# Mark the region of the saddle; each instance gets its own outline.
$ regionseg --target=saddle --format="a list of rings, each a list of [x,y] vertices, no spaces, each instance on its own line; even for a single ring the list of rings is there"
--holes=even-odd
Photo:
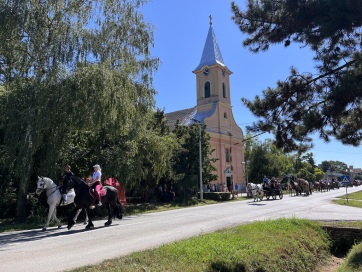
[[[96,198],[95,191],[93,188],[89,188],[89,194],[94,198]],[[99,192],[100,196],[103,197],[106,193],[106,191],[103,186],[102,188]]]

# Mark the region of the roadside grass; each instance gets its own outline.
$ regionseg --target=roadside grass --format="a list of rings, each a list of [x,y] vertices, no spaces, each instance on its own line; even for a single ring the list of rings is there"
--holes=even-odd
[[[329,249],[330,243],[327,233],[320,227],[318,223],[306,220],[293,218],[291,219],[283,219],[262,221],[221,230],[216,232],[165,245],[158,248],[135,253],[130,255],[111,260],[107,260],[98,265],[83,267],[71,271],[111,271],[131,272],[136,271],[210,271],[285,271],[314,271],[323,263],[328,261],[330,256]]]
[[[347,191],[348,197],[349,199],[362,200],[362,191],[360,191],[352,193],[348,193],[348,188]],[[345,198],[345,194],[344,196],[339,197],[341,198]]]
[[[345,195],[342,196],[335,200],[333,200],[333,204],[334,203],[342,205],[349,206],[353,207],[362,208],[362,191],[357,192],[349,194],[347,190],[348,198],[348,202],[347,200],[347,196]]]
[[[338,269],[337,272],[358,272],[362,271],[362,242],[358,244],[354,245],[348,254],[345,260],[342,264]]]
[[[362,221],[319,221],[320,225],[325,226],[338,227],[355,228],[361,228],[362,230]]]
[[[17,223],[13,220],[3,219],[0,220],[0,233],[3,232],[15,231],[26,230],[41,228],[44,224],[46,220],[46,216],[42,217],[36,216],[37,217],[32,217],[28,219],[26,223]],[[51,223],[54,225],[55,227],[55,223]]]
[[[346,258],[342,264],[337,271],[340,272],[355,272],[362,271],[362,242],[354,245],[348,253]],[[362,191],[348,194],[348,203],[345,195],[340,197],[332,202],[342,205],[355,207],[362,208]],[[358,221],[353,222],[339,222],[331,223],[334,225],[345,227],[351,227],[362,228],[362,222]]]

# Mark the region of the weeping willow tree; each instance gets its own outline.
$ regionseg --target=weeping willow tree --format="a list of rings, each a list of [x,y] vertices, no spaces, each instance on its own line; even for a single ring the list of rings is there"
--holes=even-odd
[[[154,91],[152,87],[152,76],[158,65],[158,59],[151,58],[150,49],[153,45],[153,37],[152,26],[146,22],[139,10],[148,1],[138,0],[97,0],[93,1],[75,0],[52,0],[48,1],[24,0],[6,0],[0,2],[0,59],[1,108],[2,149],[7,159],[7,164],[17,183],[17,221],[21,222],[26,219],[25,204],[29,185],[36,175],[54,173],[59,158],[69,151],[69,142],[75,134],[81,132],[88,133],[90,138],[104,138],[113,139],[125,137],[133,133],[145,131],[150,110],[154,107]],[[129,137],[124,142],[132,151],[132,146],[136,146]]]

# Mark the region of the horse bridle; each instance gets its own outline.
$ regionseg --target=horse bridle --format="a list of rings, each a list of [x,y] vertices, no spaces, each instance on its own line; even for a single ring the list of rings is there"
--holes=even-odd
[[[37,190],[41,190],[39,194],[40,194],[44,191],[45,187],[45,184],[44,177],[41,177],[41,182],[42,180],[43,184],[42,188],[37,187]],[[51,189],[55,188],[55,190],[48,196],[47,197],[51,196],[51,195],[57,191],[56,189],[58,189],[59,187],[60,186],[56,186],[52,188],[48,188]]]

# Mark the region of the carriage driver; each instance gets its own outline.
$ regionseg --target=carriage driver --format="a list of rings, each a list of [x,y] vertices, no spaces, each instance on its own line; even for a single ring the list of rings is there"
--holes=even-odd
[[[67,164],[65,167],[63,176],[63,180],[64,180],[68,178],[73,175],[74,175],[71,171],[71,166]],[[61,186],[60,189],[60,191],[62,195],[62,203],[65,205],[67,202],[67,195],[66,188],[63,187],[65,186]]]
[[[98,201],[97,206],[101,206],[102,205],[101,201],[100,190],[102,189],[101,178],[102,175],[100,166],[101,165],[97,164],[93,166],[94,170],[91,181],[88,183],[94,190],[95,195]]]
[[[264,189],[269,187],[269,179],[265,176],[264,176],[262,186],[263,186],[263,190]]]

